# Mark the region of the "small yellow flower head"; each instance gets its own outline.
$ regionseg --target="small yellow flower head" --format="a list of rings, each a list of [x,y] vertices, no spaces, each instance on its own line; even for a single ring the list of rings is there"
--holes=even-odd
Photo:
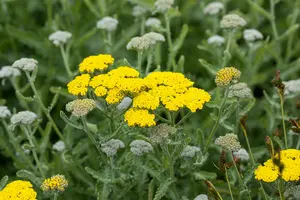
[[[124,118],[125,116],[125,121],[127,122],[129,126],[133,126],[148,127],[153,126],[157,123],[154,120],[155,116],[154,114],[150,114],[148,110],[142,109],[131,108],[125,113]]]
[[[96,88],[94,92],[96,96],[102,97],[106,95],[107,93],[107,89],[105,87],[101,86],[100,86]]]
[[[138,108],[144,109],[155,110],[159,105],[159,97],[153,95],[147,92],[141,92],[140,94],[136,96],[133,100],[133,107]]]
[[[83,96],[86,95],[87,91],[88,91],[88,87],[90,79],[90,75],[88,74],[82,74],[82,75],[75,77],[75,79],[68,83],[67,88],[68,86],[68,92],[74,95],[79,95]]]
[[[239,79],[241,75],[241,72],[235,68],[233,67],[226,67],[224,68],[219,70],[216,75],[215,81],[217,85],[217,86],[221,87],[224,86],[228,86],[230,83]]]
[[[108,71],[108,75],[112,76],[112,77],[129,78],[135,78],[139,76],[139,71],[136,70],[136,69],[126,66],[119,66],[118,68],[114,69],[109,72]]]
[[[283,166],[283,169],[280,174],[280,168],[276,165],[274,163],[272,159],[267,160],[264,164],[259,166],[255,171],[255,177],[257,180],[261,180],[265,182],[273,182],[279,177],[280,177],[286,181],[299,181],[300,179],[300,170],[299,172],[300,164],[300,150],[292,149],[288,149],[286,150],[282,150],[280,153],[280,157],[278,154],[273,158],[278,159],[280,158],[280,162]]]
[[[108,68],[108,64],[109,65],[114,63],[114,59],[111,55],[107,54],[100,54],[96,56],[90,56],[84,59],[79,65],[79,71],[83,73],[85,72],[92,73],[96,70],[104,70]]]
[[[114,88],[108,91],[106,99],[105,99],[108,104],[115,104],[121,102],[121,101],[125,96],[125,95],[122,91],[117,88]]]
[[[70,102],[66,105],[66,109],[68,112],[72,112],[73,115],[80,117],[85,116],[96,107],[96,104],[94,100],[88,99],[77,99],[75,100]]]
[[[6,185],[6,187],[1,191],[0,192],[0,199],[3,200],[36,200],[37,194],[33,188],[32,184],[30,182],[26,181],[16,180],[18,181],[14,181]]]
[[[43,184],[41,185],[41,189],[45,192],[64,192],[67,187],[68,187],[68,183],[64,175],[56,175],[44,180]]]

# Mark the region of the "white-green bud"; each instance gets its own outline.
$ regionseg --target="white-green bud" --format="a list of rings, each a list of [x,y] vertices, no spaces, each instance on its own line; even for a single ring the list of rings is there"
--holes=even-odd
[[[120,148],[124,148],[125,147],[124,143],[120,140],[116,139],[112,139],[107,142],[102,144],[101,143],[101,148],[102,152],[103,152],[109,157],[111,157],[115,155]]]
[[[53,145],[52,149],[59,152],[63,152],[64,151],[66,147],[64,142],[60,140],[58,141]]]
[[[212,2],[208,4],[204,9],[204,14],[209,15],[215,15],[221,12],[224,8],[224,4],[220,2]]]
[[[262,33],[255,29],[246,29],[245,31],[244,29],[243,35],[244,39],[248,42],[254,42],[254,41],[263,39],[263,37]]]
[[[66,31],[61,31],[59,30],[53,33],[49,36],[49,40],[52,41],[55,46],[59,46],[67,43],[68,41],[72,36],[72,34],[71,33]]]
[[[14,68],[10,66],[3,66],[0,70],[0,78],[13,78],[21,75],[20,71],[19,70],[19,69]]]
[[[246,21],[243,18],[236,14],[227,14],[229,15],[225,15],[222,19],[220,23],[221,28],[228,29],[232,29],[245,26],[246,25]]]
[[[28,125],[32,124],[38,117],[36,114],[30,111],[22,111],[18,112],[19,113],[13,115],[10,120],[12,125],[20,125],[18,124]]]
[[[162,25],[161,21],[157,18],[151,17],[147,19],[145,23],[145,24],[146,27],[155,28],[153,29],[161,27],[161,23]]]
[[[117,19],[107,16],[98,21],[96,26],[97,26],[98,29],[102,29],[107,31],[110,32],[111,32],[117,29],[117,27],[118,23],[119,23]]]
[[[153,148],[151,144],[150,143],[143,140],[134,140],[135,141],[131,142],[130,147],[131,147],[130,150],[132,153],[138,156],[140,156],[146,153],[152,152],[153,150]]]
[[[174,4],[174,0],[157,0],[154,5],[155,5],[157,11],[163,13],[167,12],[173,5]]]
[[[184,157],[188,158],[192,158],[197,154],[195,153],[200,152],[201,149],[199,147],[193,146],[188,145],[188,146],[185,147],[181,153],[181,156]]]
[[[243,148],[239,149],[238,151],[234,152],[233,151],[234,156],[243,161],[248,161],[249,159],[249,155],[247,151]]]
[[[37,60],[30,58],[22,58],[18,60],[13,63],[12,67],[21,69],[22,70],[30,72],[34,71],[38,66],[37,67],[38,62]]]
[[[231,86],[230,85],[228,96],[230,98],[234,97],[238,98],[245,99],[253,98],[252,92],[250,88],[247,87],[249,86],[245,83],[238,83],[236,84],[235,84]]]
[[[66,105],[66,109],[68,112],[72,112],[72,114],[78,117],[86,116],[86,115],[90,112],[96,107],[96,102],[94,100],[90,99],[77,99],[70,102]]]
[[[141,6],[137,5],[138,6],[134,6],[132,11],[132,15],[135,17],[139,17],[145,15],[146,14],[148,10],[145,8]]]
[[[148,38],[150,41],[151,45],[154,45],[158,42],[164,42],[165,40],[165,38],[162,34],[154,32],[150,32],[145,34],[141,37],[143,37]]]
[[[218,35],[214,35],[208,38],[208,44],[215,45],[215,46],[219,46],[223,45],[225,41],[224,37]]]
[[[224,135],[226,136],[222,136],[218,137],[215,141],[215,144],[226,150],[231,151],[237,151],[241,148],[240,141],[239,143],[237,135],[231,133],[229,134]]]
[[[151,42],[148,38],[142,37],[135,37],[133,38],[132,38],[129,42],[126,47],[129,50],[144,51],[146,50],[151,46]]]
[[[7,118],[11,116],[11,113],[7,106],[0,106],[0,119],[2,119]]]
[[[286,95],[287,95],[291,93],[293,93],[300,92],[300,79],[296,80],[292,80],[284,82],[283,83],[285,86],[285,90],[284,88],[285,94]]]
[[[208,200],[208,196],[203,194],[201,194],[197,196],[194,200]]]

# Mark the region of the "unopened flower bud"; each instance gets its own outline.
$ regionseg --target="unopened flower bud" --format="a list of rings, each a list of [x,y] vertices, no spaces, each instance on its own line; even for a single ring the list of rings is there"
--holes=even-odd
[[[37,60],[30,58],[22,58],[18,60],[13,63],[12,67],[18,68],[22,70],[30,72],[34,71],[38,66],[37,67],[38,62]]]
[[[107,30],[105,31],[111,32],[117,29],[117,27],[118,23],[119,23],[117,19],[107,16],[103,18],[97,22],[97,28],[100,29]]]
[[[140,156],[146,153],[152,152],[153,150],[153,148],[151,144],[150,143],[143,140],[134,140],[135,141],[131,142],[130,147],[131,147],[130,150],[132,153],[138,156]]]
[[[228,29],[232,29],[245,26],[246,25],[246,21],[243,18],[236,14],[227,14],[229,15],[225,15],[222,19],[220,23],[221,28]]]

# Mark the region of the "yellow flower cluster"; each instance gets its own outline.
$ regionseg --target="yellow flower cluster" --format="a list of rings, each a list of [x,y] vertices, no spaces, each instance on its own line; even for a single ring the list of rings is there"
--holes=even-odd
[[[237,69],[233,67],[226,67],[219,70],[216,75],[215,82],[219,87],[226,86],[227,86],[234,80],[236,80],[240,78],[241,74],[241,72]]]
[[[292,149],[286,149],[288,150],[284,150],[280,151],[280,157],[278,154],[273,158],[277,159],[281,158],[280,159],[281,164],[283,164],[283,169],[281,173],[280,170],[278,166],[273,163],[272,159],[267,160],[264,164],[265,165],[260,165],[255,171],[255,177],[257,180],[261,180],[265,182],[273,182],[279,177],[280,177],[286,181],[299,181],[300,179],[300,150]]]
[[[66,180],[64,175],[56,175],[44,180],[43,184],[41,185],[41,189],[45,192],[51,191],[52,192],[63,192],[67,188],[68,184],[67,180]]]
[[[130,108],[125,114],[124,116],[125,120],[128,124],[130,126],[138,126],[143,127],[150,126],[154,126],[156,123],[154,119],[155,119],[155,115],[154,114],[150,114],[148,110],[144,109],[140,109]]]
[[[3,200],[36,200],[37,194],[33,188],[32,184],[30,182],[26,181],[16,180],[18,181],[14,181],[6,185],[6,187],[1,191],[0,192],[0,199]]]
[[[88,74],[82,74],[82,75],[75,77],[76,78],[67,84],[69,85],[67,85],[69,93],[73,94],[74,95],[78,95],[85,96],[88,90],[88,86],[90,79],[90,75]]]
[[[114,59],[111,55],[107,54],[100,54],[96,56],[90,56],[84,59],[79,65],[79,70],[82,74],[83,73],[85,72],[92,73],[96,70],[104,70],[108,68],[108,64],[109,65],[114,63]]]

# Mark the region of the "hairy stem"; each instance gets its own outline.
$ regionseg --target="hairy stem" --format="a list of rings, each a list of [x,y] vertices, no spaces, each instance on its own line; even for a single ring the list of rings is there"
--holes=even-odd
[[[284,136],[285,147],[286,149],[288,148],[287,141],[287,136],[285,124],[284,115],[284,99],[283,94],[279,93],[280,98],[281,112],[282,117],[282,121]]]
[[[63,58],[64,66],[69,78],[72,78],[73,77],[72,73],[70,69],[69,61],[69,57],[66,51],[63,46],[62,44],[60,47],[62,58]]]

